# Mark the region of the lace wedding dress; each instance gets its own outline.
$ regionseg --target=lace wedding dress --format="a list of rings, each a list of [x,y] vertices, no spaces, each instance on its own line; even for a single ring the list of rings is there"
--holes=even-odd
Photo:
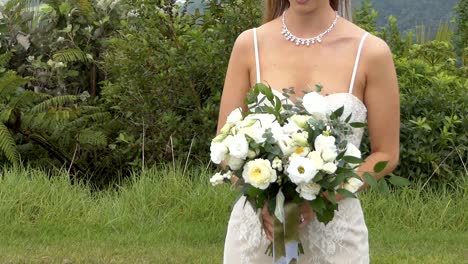
[[[303,245],[305,254],[300,255],[298,263],[321,263],[354,264],[369,263],[368,233],[359,199],[349,199],[340,200],[334,219],[326,225],[315,219],[301,230],[301,241]],[[272,257],[266,255],[265,251],[270,242],[265,236],[258,216],[252,208],[249,203],[245,203],[245,198],[241,198],[234,206],[229,221],[224,251],[224,264],[251,264],[273,263]],[[344,117],[352,113],[352,122],[366,122],[367,110],[363,102],[352,94],[362,46],[368,35],[367,31],[362,38],[358,49],[348,93],[335,93],[325,97],[331,108],[336,109],[344,105]],[[360,145],[363,133],[362,129],[354,129],[353,133],[347,140],[356,146]],[[256,28],[254,28],[254,41],[257,76],[257,82],[261,82]],[[280,92],[276,91],[278,97],[284,98]]]

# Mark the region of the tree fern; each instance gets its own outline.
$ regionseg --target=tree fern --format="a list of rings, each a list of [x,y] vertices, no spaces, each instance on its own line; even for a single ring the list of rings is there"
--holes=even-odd
[[[19,161],[19,155],[16,149],[16,145],[15,141],[10,133],[10,132],[3,122],[0,122],[0,150],[7,158],[10,162],[16,165]]]
[[[87,144],[98,147],[103,147],[107,146],[107,139],[105,135],[102,131],[94,131],[90,129],[86,129],[86,130],[81,131],[78,136],[78,141],[82,144]]]
[[[62,95],[64,96],[59,96],[53,97],[42,102],[33,107],[30,112],[33,113],[38,113],[46,111],[51,108],[57,108],[63,106],[68,103],[72,104],[79,100],[80,97],[75,95]]]
[[[93,6],[92,5],[91,1],[87,0],[77,0],[76,3],[77,6],[80,14],[87,18],[91,20],[94,14]]]
[[[18,87],[20,87],[26,84],[29,80],[19,76],[13,71],[7,71],[4,76],[0,77],[0,101],[4,101],[10,96],[15,93],[16,93]]]
[[[53,60],[63,62],[69,63],[72,62],[87,62],[91,61],[90,57],[89,59],[86,53],[79,49],[64,49],[66,50],[61,50],[56,52],[53,56]]]

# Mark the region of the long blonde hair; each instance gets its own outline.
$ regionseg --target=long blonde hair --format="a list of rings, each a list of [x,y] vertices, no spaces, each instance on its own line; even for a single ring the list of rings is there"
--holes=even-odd
[[[266,23],[282,15],[285,9],[289,7],[289,0],[265,0],[263,23]],[[352,20],[351,0],[330,0],[330,6],[336,11],[343,17],[349,20]]]

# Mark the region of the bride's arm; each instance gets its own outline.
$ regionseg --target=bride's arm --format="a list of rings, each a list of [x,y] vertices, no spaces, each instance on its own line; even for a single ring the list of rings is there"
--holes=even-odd
[[[217,134],[225,124],[226,119],[230,112],[236,108],[240,107],[244,110],[246,110],[244,103],[247,94],[251,87],[249,73],[250,71],[249,66],[251,58],[253,58],[253,39],[251,30],[247,30],[240,34],[236,40],[231,53],[226,75],[221,100],[218,121]]]
[[[358,168],[358,175],[362,176],[366,172],[370,172],[377,180],[393,171],[398,163],[399,157],[400,113],[400,105],[397,76],[391,52],[387,44],[382,40],[372,35],[365,44],[363,51],[362,69],[366,74],[366,86],[364,96],[364,102],[368,111],[367,119],[371,146],[371,154],[366,158],[364,163]],[[381,161],[388,161],[386,168],[381,172],[377,174],[372,172],[376,163]],[[360,188],[362,189],[366,188],[367,184]]]
[[[251,87],[250,80],[250,58],[254,58],[253,49],[253,38],[251,30],[247,30],[240,34],[237,38],[233,47],[230,58],[225,79],[221,100],[217,128],[217,135],[225,123],[228,115],[236,108],[240,107],[244,110],[246,110],[244,103],[247,94]],[[234,183],[238,178],[233,176],[230,180]],[[224,162],[220,165],[224,168],[228,165]]]

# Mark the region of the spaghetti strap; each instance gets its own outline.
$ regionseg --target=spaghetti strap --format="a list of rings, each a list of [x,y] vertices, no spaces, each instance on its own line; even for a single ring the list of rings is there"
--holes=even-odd
[[[363,45],[365,40],[369,34],[369,32],[366,32],[361,39],[358,49],[353,70],[352,76],[349,89],[349,93],[352,94],[353,92],[355,80],[358,68],[360,57]]]
[[[257,83],[259,83],[261,82],[260,69],[259,55],[258,48],[257,31],[256,28],[253,28],[254,34],[254,43],[255,55],[256,69],[256,73]]]

